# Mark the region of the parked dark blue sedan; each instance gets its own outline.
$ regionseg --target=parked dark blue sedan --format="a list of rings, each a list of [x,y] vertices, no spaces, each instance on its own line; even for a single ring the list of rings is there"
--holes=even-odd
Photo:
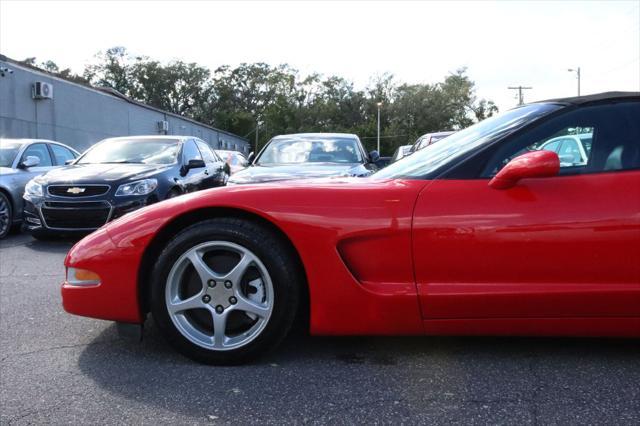
[[[139,136],[106,139],[95,145],[69,166],[51,171],[28,182],[25,188],[24,227],[37,238],[58,234],[93,231],[109,221],[146,205],[189,192],[225,185],[229,177],[228,170],[224,163],[206,143],[194,137],[178,136]]]

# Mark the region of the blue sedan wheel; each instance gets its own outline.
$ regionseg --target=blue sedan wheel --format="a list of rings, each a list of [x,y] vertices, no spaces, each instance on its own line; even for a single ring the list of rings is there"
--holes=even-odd
[[[10,203],[6,196],[2,193],[0,193],[0,239],[4,238],[9,232],[11,228],[12,222],[12,208]]]

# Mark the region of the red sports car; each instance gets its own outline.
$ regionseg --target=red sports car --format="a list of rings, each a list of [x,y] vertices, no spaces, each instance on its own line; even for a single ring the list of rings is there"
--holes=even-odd
[[[62,286],[63,307],[70,313],[127,323],[143,323],[149,311],[168,342],[194,360],[217,364],[243,362],[277,345],[296,322],[307,323],[312,334],[364,334],[640,336],[640,93],[608,93],[593,96],[548,101],[526,105],[487,119],[403,159],[368,178],[340,178],[218,188],[169,200],[138,210],[104,226],[75,245],[66,257],[67,277]],[[577,134],[591,134],[586,161],[561,147],[550,151],[547,141]]]

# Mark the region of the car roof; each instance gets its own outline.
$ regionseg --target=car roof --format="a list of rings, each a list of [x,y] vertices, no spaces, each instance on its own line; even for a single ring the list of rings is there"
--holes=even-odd
[[[344,133],[296,133],[294,134],[288,134],[278,135],[274,137],[274,139],[285,138],[311,137],[321,137],[328,138],[332,137],[349,138],[358,139],[358,136],[356,134]]]
[[[56,141],[44,139],[19,138],[0,138],[0,141],[7,143],[13,143],[22,144],[38,142],[45,143],[52,143],[61,144],[61,143]]]
[[[156,139],[171,140],[175,140],[184,141],[190,139],[200,139],[194,136],[172,135],[138,135],[134,136],[124,136],[107,138],[103,140],[146,140],[151,139],[158,140]]]
[[[244,156],[244,154],[242,152],[233,150],[226,150],[214,149],[216,152],[227,153],[240,155]]]
[[[614,91],[610,92],[605,92],[584,96],[560,98],[538,101],[532,103],[559,103],[573,105],[581,105],[589,103],[610,100],[623,100],[627,99],[632,100],[640,100],[640,92],[629,92]]]
[[[439,132],[430,132],[422,135],[417,139],[419,140],[424,138],[428,136],[434,136],[449,135],[455,133],[455,131],[441,131]]]

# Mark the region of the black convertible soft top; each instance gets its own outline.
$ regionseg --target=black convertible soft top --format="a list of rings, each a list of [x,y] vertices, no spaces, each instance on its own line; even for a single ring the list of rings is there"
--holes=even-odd
[[[635,99],[640,100],[640,92],[604,92],[585,96],[562,98],[552,99],[533,102],[536,103],[556,103],[576,105],[580,105],[593,102],[610,100],[631,99]]]

